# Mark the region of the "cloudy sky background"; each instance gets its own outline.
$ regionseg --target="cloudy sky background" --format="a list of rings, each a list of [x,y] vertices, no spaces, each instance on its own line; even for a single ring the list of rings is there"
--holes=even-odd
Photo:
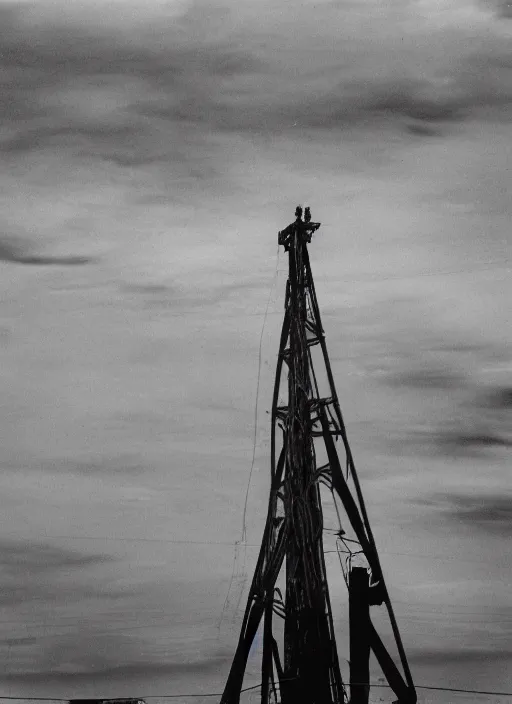
[[[322,226],[310,250],[334,372],[374,531],[417,683],[511,691],[512,605],[510,590],[512,511],[509,465],[512,409],[510,191],[512,87],[512,11],[506,1],[426,0],[311,2],[99,2],[57,1],[0,4],[1,153],[0,314],[2,472],[0,476],[0,648],[3,696],[120,696],[221,690],[241,621],[236,606],[260,539],[268,491],[268,414],[286,277],[286,256],[277,257],[277,231],[291,222],[296,203],[309,203]],[[263,331],[256,453],[249,494],[247,550],[235,554],[252,456],[260,337],[267,303],[268,313]],[[345,595],[338,575],[331,590],[342,642]],[[257,651],[249,666],[248,683],[258,682]],[[445,697],[423,692],[424,702],[448,701]],[[234,557],[236,574],[224,609]]]

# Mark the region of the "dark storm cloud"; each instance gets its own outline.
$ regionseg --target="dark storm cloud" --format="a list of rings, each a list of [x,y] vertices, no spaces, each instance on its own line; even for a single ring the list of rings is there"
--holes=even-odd
[[[394,393],[401,395],[405,403],[409,402],[412,393],[416,394],[422,409],[412,427],[403,431],[392,443],[402,453],[406,447],[429,455],[436,454],[453,458],[481,457],[512,446],[512,437],[510,431],[510,410],[512,406],[512,391],[509,386],[489,385],[478,371],[492,365],[494,359],[507,358],[506,351],[492,345],[477,347],[451,344],[448,339],[441,344],[419,338],[416,343],[403,343],[398,339],[393,340],[388,369],[378,377],[379,381],[391,387]]]
[[[414,94],[421,93],[422,85],[418,83],[401,87],[390,85],[387,90],[382,90],[382,98],[377,97],[373,105],[368,105],[369,109],[378,112],[389,112],[428,122],[455,120],[462,117],[464,108],[469,106],[455,97],[447,96],[442,99],[428,99]]]
[[[434,436],[439,448],[444,454],[451,455],[455,454],[460,456],[471,455],[479,455],[488,450],[495,448],[507,448],[512,446],[512,442],[505,438],[500,436],[491,430],[487,431],[476,428],[471,431],[438,431]]]
[[[53,546],[4,542],[0,547],[0,587],[4,596],[0,601],[0,607],[13,607],[0,620],[0,656],[8,648],[8,662],[0,679],[16,681],[18,674],[28,675],[34,683],[50,678],[54,681],[71,682],[70,673],[86,682],[91,676],[106,681],[111,677],[136,678],[146,675],[198,674],[204,671],[212,671],[226,659],[216,646],[203,638],[190,646],[166,644],[163,655],[160,645],[154,643],[155,634],[162,635],[166,629],[172,634],[175,623],[180,624],[187,601],[183,594],[189,595],[197,586],[173,584],[170,593],[164,588],[164,599],[148,585],[142,591],[136,568],[131,564],[132,575],[123,579],[128,587],[119,589],[112,585],[111,570],[102,571],[101,567],[113,562],[115,558],[96,554],[91,555],[57,548]],[[206,651],[211,651],[212,659],[203,659]]]
[[[508,386],[502,387],[482,388],[476,383],[467,387],[471,397],[463,403],[459,404],[450,427],[440,427],[434,433],[440,450],[448,454],[464,456],[471,454],[481,454],[489,450],[512,447],[512,439],[510,432],[510,410],[512,406],[512,391]]]
[[[0,8],[0,80],[1,84],[0,113],[10,127],[0,140],[2,150],[12,153],[48,147],[78,145],[79,153],[108,159],[120,166],[135,166],[162,160],[181,160],[177,145],[184,135],[170,135],[161,122],[175,125],[192,123],[222,130],[246,130],[262,133],[298,127],[342,128],[346,124],[364,124],[386,116],[406,121],[405,127],[417,134],[432,134],[431,123],[456,121],[480,105],[500,106],[512,102],[510,54],[503,41],[478,41],[471,50],[468,31],[454,29],[436,30],[436,41],[447,56],[441,78],[421,74],[425,70],[404,70],[408,62],[428,68],[435,53],[422,36],[417,48],[412,40],[402,45],[399,25],[393,29],[392,18],[384,20],[393,40],[380,44],[364,37],[345,36],[340,10],[325,8],[317,21],[333,27],[325,36],[310,29],[311,16],[303,12],[290,19],[289,29],[271,27],[272,18],[233,23],[229,11],[197,4],[180,20],[152,24],[153,33],[138,32],[136,26],[117,32],[114,27],[89,26],[89,30],[73,22],[49,21],[43,5],[39,11],[45,22],[24,22],[26,9],[4,6]],[[120,104],[96,110],[88,108],[98,104],[98,88],[106,95],[121,92]],[[208,21],[227,24],[227,30],[208,33]],[[75,103],[71,90],[81,91],[84,109]],[[402,63],[396,64],[396,52],[402,52]],[[369,70],[372,57],[379,71]],[[339,24],[340,40],[334,41]]]
[[[512,496],[500,494],[458,495],[451,494],[447,495],[436,495],[431,499],[422,501],[423,504],[439,508],[452,519],[469,525],[485,532],[509,538],[512,534]]]
[[[121,166],[146,164],[161,160],[179,160],[179,149],[157,123],[163,121],[208,123],[215,110],[214,93],[219,92],[219,83],[237,74],[253,70],[256,60],[225,42],[206,48],[187,41],[175,46],[176,33],[170,26],[168,40],[161,47],[142,46],[119,34],[98,28],[89,32],[77,26],[29,26],[23,23],[23,10],[2,6],[0,11],[0,84],[4,95],[0,102],[0,114],[11,127],[0,141],[3,151],[11,154],[38,149],[75,146],[82,155],[88,154],[112,161]],[[97,110],[97,91],[108,97],[120,93],[121,104]],[[74,98],[83,99],[83,104],[73,104]]]
[[[452,514],[458,519],[486,530],[508,536],[512,536],[512,497],[500,495],[475,498],[463,496],[455,497],[450,497],[452,508]]]
[[[25,255],[22,253],[20,244],[16,242],[11,238],[9,239],[5,238],[2,240],[0,240],[0,261],[8,262],[12,262],[19,263],[20,261]]]
[[[107,561],[112,558],[102,555],[89,555],[63,549],[54,546],[16,543],[8,541],[0,541],[0,570],[12,573],[29,573],[39,575],[46,572],[62,569],[78,567],[86,567]]]
[[[429,125],[421,124],[414,124],[407,125],[406,130],[412,134],[417,135],[423,137],[430,137],[439,135],[439,130]]]
[[[28,248],[12,238],[0,239],[0,261],[8,262],[18,264],[41,266],[55,265],[60,266],[72,266],[88,264],[93,262],[94,258],[83,256],[56,256],[37,254],[26,251]]]
[[[34,601],[56,603],[63,592],[67,593],[66,600],[70,598],[65,580],[78,571],[95,567],[111,561],[111,557],[104,555],[92,555],[64,549],[49,545],[4,540],[0,542],[0,606],[14,606]],[[73,601],[104,594],[101,584],[91,586],[84,582],[78,586],[73,586]],[[108,591],[106,597],[126,596],[126,593],[118,594]]]
[[[94,668],[94,681],[107,681],[119,678],[126,680],[144,680],[148,677],[157,677],[161,676],[176,677],[183,675],[193,678],[189,681],[194,681],[194,675],[199,675],[218,672],[220,668],[225,669],[232,658],[232,653],[227,657],[210,657],[205,659],[187,662],[172,662],[161,664],[153,662],[142,663],[138,660],[128,660],[123,665],[115,666]],[[59,682],[66,684],[85,683],[90,682],[92,672],[83,670],[83,661],[81,660],[75,672],[58,673],[53,669],[34,672],[5,674],[1,677],[1,681],[16,683],[20,682],[33,684]],[[141,695],[145,692],[138,692],[133,696]]]
[[[75,627],[71,629],[48,625],[47,629],[40,631],[31,643],[20,643],[14,647],[27,654],[27,647],[32,659],[32,666],[28,669],[35,681],[44,676],[58,678],[64,668],[64,682],[71,673],[75,677],[80,675],[88,677],[91,671],[100,676],[117,673],[126,676],[128,669],[136,670],[141,668],[140,656],[137,659],[137,651],[144,651],[144,640],[134,634],[106,633],[100,628],[89,625],[88,620],[77,618]],[[21,672],[27,673],[26,663],[20,667],[13,658],[3,679],[11,679],[15,681]]]
[[[432,453],[446,457],[463,459],[469,457],[482,458],[494,451],[506,449],[512,447],[512,442],[505,433],[501,433],[502,428],[493,426],[488,420],[464,409],[456,409],[448,413],[444,423],[440,424],[437,418],[429,418],[423,430],[411,430],[406,437],[402,436],[394,444],[403,451],[407,444],[413,452],[421,452],[430,457]]]
[[[506,386],[493,389],[482,397],[482,404],[492,409],[500,411],[510,411],[512,408],[512,387]]]
[[[139,593],[134,589],[114,589],[97,569],[114,561],[112,557],[101,554],[88,554],[43,544],[0,541],[0,607],[9,608],[9,616],[0,618],[0,649],[3,655],[8,654],[8,661],[4,666],[3,678],[15,677],[18,672],[36,671],[42,668],[49,672],[61,666],[82,669],[84,664],[91,669],[116,666],[120,662],[130,662],[142,642],[135,634],[109,633],[109,620],[95,612],[99,607],[107,612],[111,609],[111,599],[116,599],[116,608],[125,599]],[[72,604],[80,604],[80,610],[71,618],[66,612]],[[83,611],[85,603],[89,608]]]
[[[464,382],[463,378],[447,368],[430,366],[426,366],[420,369],[416,369],[395,375],[391,375],[385,380],[392,385],[411,387],[417,389],[449,389],[460,388]]]
[[[32,645],[37,642],[37,638],[33,637],[20,637],[16,638],[6,638],[1,641],[9,647],[16,647],[21,646]]]
[[[423,650],[419,651],[409,647],[408,658],[409,662],[414,665],[430,665],[436,667],[442,667],[451,664],[461,664],[474,665],[479,662],[483,661],[496,663],[509,662],[512,656],[512,651],[502,649],[498,650],[483,649],[473,648],[466,650],[459,648],[455,650]]]
[[[107,145],[112,143],[121,142],[136,135],[136,130],[132,127],[127,125],[111,126],[94,126],[80,125],[64,126],[58,127],[48,126],[29,130],[7,141],[3,148],[6,153],[28,151],[34,149],[42,148],[51,143],[52,138],[70,139],[79,140],[83,138],[93,141],[105,142]]]

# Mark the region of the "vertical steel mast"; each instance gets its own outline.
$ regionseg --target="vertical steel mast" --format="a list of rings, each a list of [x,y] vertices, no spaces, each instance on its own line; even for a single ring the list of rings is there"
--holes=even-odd
[[[286,288],[285,313],[279,349],[272,408],[271,463],[271,484],[267,518],[258,559],[249,593],[238,644],[220,704],[239,704],[249,651],[262,621],[263,627],[261,702],[289,704],[346,704],[348,696],[341,676],[324,558],[323,521],[320,483],[329,489],[344,511],[346,524],[338,526],[341,544],[364,557],[366,566],[348,570],[346,581],[350,591],[351,703],[358,704],[368,703],[369,683],[358,681],[363,673],[368,673],[369,652],[371,648],[400,704],[416,704],[416,694],[384,580],[347,437],[331,371],[309,259],[307,246],[320,224],[312,222],[309,207],[303,212],[300,206],[296,209],[296,221],[279,233],[279,242],[289,254],[289,275]],[[404,674],[403,678],[371,622],[369,606],[386,605]],[[315,345],[320,347],[328,391],[322,396],[313,363],[312,349]],[[343,475],[335,444],[337,437],[342,439],[346,455],[347,477]],[[287,405],[279,405],[283,373],[287,373]],[[315,441],[323,439],[324,462],[319,466]],[[275,618],[279,618],[283,644],[279,646],[275,633]],[[285,564],[284,594],[276,585]],[[277,451],[277,435],[283,438]],[[350,528],[354,538],[346,538]]]
[[[297,221],[280,235],[280,242],[289,252],[289,276],[285,308],[289,316],[289,342],[283,353],[284,361],[288,368],[288,406],[275,409],[284,431],[285,471],[283,488],[285,517],[288,526],[286,546],[286,583],[284,641],[284,680],[281,686],[281,701],[285,704],[299,702],[337,702],[342,700],[343,690],[337,655],[323,552],[323,521],[311,424],[315,395],[309,350],[317,336],[312,325],[310,292],[312,281],[308,258],[307,245],[319,224],[311,222],[309,210],[303,223],[301,210],[297,210]]]

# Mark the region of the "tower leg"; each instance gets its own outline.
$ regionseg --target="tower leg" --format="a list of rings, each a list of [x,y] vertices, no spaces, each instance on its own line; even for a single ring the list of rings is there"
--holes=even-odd
[[[369,704],[369,685],[370,673],[369,669],[370,647],[369,583],[368,571],[361,567],[355,567],[350,571],[349,580],[349,613],[350,635],[350,689],[351,695],[350,704]]]

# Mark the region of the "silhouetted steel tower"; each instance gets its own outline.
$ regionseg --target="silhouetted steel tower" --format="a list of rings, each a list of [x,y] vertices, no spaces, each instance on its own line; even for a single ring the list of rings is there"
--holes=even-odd
[[[372,649],[399,704],[416,704],[416,694],[380,564],[347,436],[331,370],[309,259],[307,246],[320,223],[311,222],[310,210],[298,206],[295,222],[279,233],[279,242],[289,254],[289,275],[286,288],[285,313],[280,342],[272,407],[271,456],[271,483],[268,513],[261,547],[248,598],[238,644],[220,704],[238,704],[251,645],[263,619],[261,702],[289,704],[346,704],[348,698],[340,671],[324,556],[323,515],[320,484],[331,493],[338,518],[337,547],[340,556],[345,555],[344,577],[349,591],[350,655],[350,704],[367,704],[369,697],[369,657]],[[386,605],[403,672],[398,669],[370,619],[370,605]],[[312,348],[320,348],[324,371],[324,394],[321,380],[314,368]],[[346,476],[342,470],[336,447],[337,439],[342,440],[346,457]],[[280,391],[287,384],[286,405],[280,405]],[[277,588],[284,562],[285,566],[284,589]],[[278,451],[277,434],[283,437]],[[360,565],[354,566],[356,554]]]

